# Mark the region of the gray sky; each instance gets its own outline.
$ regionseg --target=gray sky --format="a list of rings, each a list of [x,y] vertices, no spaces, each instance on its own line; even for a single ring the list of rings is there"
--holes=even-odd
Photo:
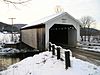
[[[100,0],[33,0],[29,2],[22,5],[17,5],[18,9],[17,9],[11,4],[8,5],[3,2],[0,2],[0,21],[3,22],[10,24],[11,22],[11,20],[7,18],[13,17],[17,18],[14,21],[14,23],[27,23],[27,24],[39,19],[44,17],[55,13],[55,7],[56,5],[60,5],[63,8],[65,12],[67,12],[71,15],[77,19],[79,19],[83,16],[90,16],[94,18],[95,19],[97,24],[95,25],[97,26],[92,26],[98,29],[100,29]]]

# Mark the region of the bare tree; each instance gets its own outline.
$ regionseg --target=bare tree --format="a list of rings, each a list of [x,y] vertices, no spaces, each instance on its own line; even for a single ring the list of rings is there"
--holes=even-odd
[[[95,21],[91,16],[85,16],[81,18],[80,21],[82,24],[81,26],[84,30],[85,42],[86,40],[86,34],[88,36],[88,40],[90,43],[90,36],[91,34],[89,30],[91,25],[96,22]],[[86,31],[86,28],[88,28],[88,31]]]
[[[7,4],[11,4],[16,7],[16,5],[23,4],[28,2],[32,0],[0,0],[6,3]]]
[[[2,0],[8,4],[10,3],[13,4],[20,4],[25,3],[30,1],[32,0]]]

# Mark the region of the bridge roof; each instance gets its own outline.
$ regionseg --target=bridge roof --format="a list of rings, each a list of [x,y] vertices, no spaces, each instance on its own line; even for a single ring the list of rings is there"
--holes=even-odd
[[[57,13],[43,18],[39,20],[35,21],[34,22],[27,25],[21,28],[21,29],[29,27],[38,25],[43,24],[44,24],[52,19],[62,15],[65,14],[69,15],[70,17],[78,23],[80,24],[80,22],[74,18],[66,12],[60,12],[62,13]]]

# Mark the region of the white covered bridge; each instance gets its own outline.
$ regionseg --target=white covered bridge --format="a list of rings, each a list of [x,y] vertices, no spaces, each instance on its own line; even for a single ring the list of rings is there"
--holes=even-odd
[[[78,41],[80,41],[80,23],[74,18],[66,12],[62,12],[62,13],[55,14],[41,19],[35,22],[34,22],[31,24],[24,26],[21,30],[21,41],[26,44],[33,48],[40,49],[38,50],[43,50],[48,48],[49,42],[51,42],[57,45],[64,45],[72,47],[70,46],[76,46]]]

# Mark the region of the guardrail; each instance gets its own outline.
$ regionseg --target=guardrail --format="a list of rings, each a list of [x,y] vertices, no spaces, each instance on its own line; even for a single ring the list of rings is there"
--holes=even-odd
[[[72,52],[68,49],[69,50],[64,49],[60,46],[54,45],[56,44],[49,43],[49,51],[52,51],[52,55],[56,55],[58,60],[61,59],[59,60],[65,61],[65,69],[68,69],[68,67],[71,67],[70,60],[70,56],[72,56]]]

